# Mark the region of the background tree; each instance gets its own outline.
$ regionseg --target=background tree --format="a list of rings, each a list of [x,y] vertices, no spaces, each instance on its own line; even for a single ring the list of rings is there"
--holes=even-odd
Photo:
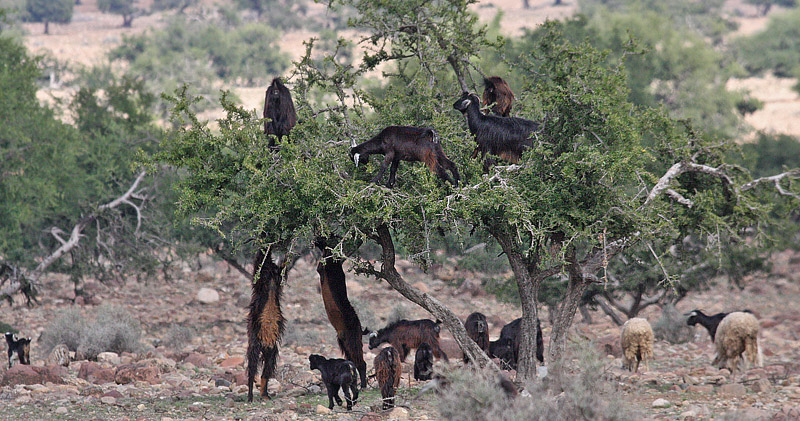
[[[29,14],[32,21],[37,22],[44,22],[44,33],[49,34],[49,22],[68,24],[72,20],[73,8],[75,3],[71,0],[26,0],[26,9]]]
[[[136,6],[137,0],[98,0],[97,5],[99,10],[104,13],[111,13],[121,15],[123,18],[123,27],[131,27],[133,19],[142,11]]]

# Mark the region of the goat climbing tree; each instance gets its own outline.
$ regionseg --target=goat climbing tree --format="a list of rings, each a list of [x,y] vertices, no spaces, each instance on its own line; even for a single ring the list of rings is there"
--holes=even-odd
[[[231,238],[255,238],[265,233],[270,244],[310,243],[315,236],[343,239],[334,249],[343,255],[344,245],[372,242],[381,248],[380,266],[355,254],[349,256],[356,271],[384,279],[401,294],[441,319],[470,359],[484,365],[492,362],[467,336],[458,317],[434,297],[411,288],[394,268],[398,249],[425,268],[431,260],[431,238],[447,232],[464,239],[469,231],[480,230],[498,241],[515,276],[522,303],[522,342],[518,373],[523,380],[536,376],[535,339],[539,287],[560,277],[569,280],[550,337],[549,360],[559,359],[583,291],[594,282],[603,282],[608,259],[636,244],[650,244],[660,238],[676,238],[689,230],[710,235],[724,231],[736,236],[762,218],[766,209],[759,186],[774,182],[790,195],[797,172],[751,182],[746,171],[724,163],[727,144],[696,134],[687,123],[672,120],[660,111],[631,105],[622,66],[609,66],[604,55],[585,45],[574,45],[564,40],[555,24],[545,24],[539,46],[525,58],[529,73],[520,109],[524,117],[546,122],[534,145],[516,165],[497,165],[484,172],[482,163],[468,157],[475,146],[460,113],[452,109],[452,103],[471,83],[482,48],[493,48],[468,8],[472,1],[338,1],[357,8],[362,18],[351,22],[366,35],[363,42],[371,46],[360,66],[352,66],[338,56],[348,47],[344,40],[325,59],[314,59],[314,41],[307,43],[307,55],[297,63],[290,85],[296,102],[299,123],[276,153],[268,148],[256,111],[242,109],[223,95],[221,102],[228,115],[219,122],[219,131],[212,131],[189,110],[192,99],[180,90],[174,99],[173,129],[155,159],[185,169],[180,204],[184,212],[208,215],[195,220]],[[364,141],[390,124],[434,127],[446,153],[458,166],[463,179],[458,188],[441,182],[421,164],[404,165],[392,190],[369,182],[376,168],[373,159],[367,168],[356,168],[347,154],[352,140]],[[366,91],[367,72],[378,68],[384,70],[383,88],[379,95]]]

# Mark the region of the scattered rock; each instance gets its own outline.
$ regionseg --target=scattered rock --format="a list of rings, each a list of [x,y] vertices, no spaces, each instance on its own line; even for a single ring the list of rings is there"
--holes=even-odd
[[[234,356],[236,357],[230,357],[220,362],[219,366],[223,368],[227,368],[242,367],[244,366],[244,357],[238,356]]]
[[[404,408],[400,407],[396,407],[390,411],[387,418],[401,420],[405,420],[409,419],[409,411]]]
[[[97,384],[114,383],[115,370],[112,368],[106,368],[97,363],[89,361],[81,362],[78,374],[78,377],[92,383]]]
[[[197,367],[210,367],[211,363],[209,359],[204,355],[196,352],[191,352],[185,357],[184,362],[190,363]]]
[[[152,384],[159,382],[160,372],[157,366],[147,364],[143,364],[139,363],[122,365],[118,367],[114,376],[114,381],[118,384],[128,384],[137,381],[143,381]]]
[[[101,397],[112,397],[116,399],[120,399],[123,398],[123,394],[116,390],[110,390],[102,395]]]
[[[745,395],[746,391],[744,385],[737,383],[731,383],[720,386],[717,390],[719,394],[729,396],[741,396]]]
[[[714,389],[712,385],[691,385],[686,388],[686,392],[708,395],[712,394],[714,391]]]
[[[320,405],[317,405],[315,409],[315,413],[321,415],[326,415],[331,413],[332,411],[328,408],[324,406]]]
[[[67,408],[62,406],[63,407],[60,407],[56,408],[55,413],[61,415],[68,413],[68,409]]]
[[[651,406],[654,408],[667,408],[671,406],[671,402],[665,399],[661,398],[660,398],[653,401]]]
[[[767,393],[771,391],[771,386],[770,382],[766,379],[757,379],[752,385],[751,388],[754,393]]]
[[[61,366],[53,365],[44,367],[18,364],[6,371],[0,383],[0,386],[11,386],[21,384],[44,384],[48,382],[58,384],[65,384],[64,378],[67,374],[67,370]]]
[[[116,404],[117,400],[117,399],[111,396],[103,396],[105,397],[101,397],[100,400],[101,402],[108,405],[112,405]]]
[[[219,293],[213,288],[203,287],[198,290],[196,297],[197,301],[204,304],[210,304],[217,303],[220,299]]]
[[[102,352],[97,355],[97,361],[101,363],[106,362],[112,365],[118,365],[122,362],[118,354],[114,352]]]

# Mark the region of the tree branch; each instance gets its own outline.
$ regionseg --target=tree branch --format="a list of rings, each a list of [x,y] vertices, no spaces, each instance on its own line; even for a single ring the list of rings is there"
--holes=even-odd
[[[758,178],[743,185],[740,189],[742,191],[746,191],[751,189],[762,183],[773,183],[779,194],[800,200],[800,195],[784,189],[780,183],[784,178],[795,179],[800,178],[800,169],[793,169],[793,170],[771,176]]]

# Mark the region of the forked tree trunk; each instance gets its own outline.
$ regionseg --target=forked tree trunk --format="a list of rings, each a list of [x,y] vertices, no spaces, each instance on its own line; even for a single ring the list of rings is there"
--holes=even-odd
[[[571,326],[582,296],[591,282],[584,277],[582,273],[582,269],[577,262],[576,253],[574,246],[569,246],[565,256],[567,266],[568,280],[567,291],[558,308],[554,323],[552,329],[550,339],[550,345],[548,350],[550,362],[559,359],[566,349],[566,340],[569,327]]]

